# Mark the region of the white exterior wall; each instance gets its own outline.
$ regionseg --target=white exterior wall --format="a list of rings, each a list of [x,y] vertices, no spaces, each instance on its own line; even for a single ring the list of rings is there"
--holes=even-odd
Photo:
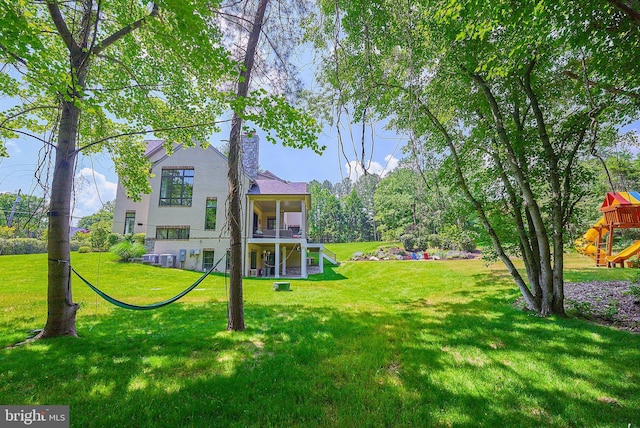
[[[148,215],[149,201],[150,195],[142,195],[142,198],[140,202],[135,202],[127,196],[124,189],[119,181],[118,183],[116,197],[116,203],[114,209],[114,217],[112,229],[112,232],[122,234],[124,233],[126,212],[131,211],[135,212],[134,233],[147,233]]]
[[[155,176],[150,179],[152,193],[144,197],[142,202],[136,203],[128,200],[119,186],[114,214],[114,232],[123,233],[126,210],[136,210],[136,225],[138,221],[138,212],[147,216],[139,230],[146,233],[148,239],[155,239],[157,226],[166,226],[170,227],[189,226],[189,240],[154,240],[152,254],[172,254],[176,260],[175,267],[193,270],[203,270],[203,250],[213,250],[215,262],[225,254],[229,247],[229,231],[224,230],[226,213],[225,208],[228,194],[227,171],[227,159],[216,150],[210,147],[205,149],[198,147],[185,149],[178,146],[172,156],[166,156],[163,149],[150,158],[153,163],[152,172]],[[163,167],[175,167],[194,168],[194,177],[192,199],[192,206],[160,206],[159,202],[162,173]],[[205,230],[206,198],[217,198],[216,230]],[[224,271],[226,263],[224,259],[215,270]],[[181,249],[186,251],[185,261],[181,262],[179,256]],[[248,180],[243,178],[242,194],[246,192]]]

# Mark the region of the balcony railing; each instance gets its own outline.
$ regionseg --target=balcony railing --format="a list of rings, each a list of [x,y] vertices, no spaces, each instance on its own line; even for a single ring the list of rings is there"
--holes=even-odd
[[[278,235],[276,235],[277,230],[273,229],[258,229],[253,232],[252,238],[260,238],[275,239],[276,237],[280,239],[295,239],[304,238],[304,237],[299,230],[285,229],[280,229]]]

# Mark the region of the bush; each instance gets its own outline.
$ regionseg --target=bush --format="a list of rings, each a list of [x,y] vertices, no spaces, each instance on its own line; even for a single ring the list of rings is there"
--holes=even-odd
[[[89,232],[90,237],[89,240],[93,249],[97,251],[101,251],[105,250],[109,248],[109,243],[108,241],[111,227],[109,223],[105,221],[101,221],[94,224],[90,233]]]
[[[74,239],[70,241],[70,251],[78,251],[80,247],[85,246],[87,246],[82,242]]]
[[[107,243],[109,247],[111,247],[116,244],[122,240],[122,236],[120,234],[114,233],[110,233],[107,238]]]
[[[87,253],[91,252],[91,248],[88,246],[82,246],[77,249],[78,253]]]
[[[406,233],[400,236],[400,241],[406,251],[413,251],[416,245],[416,240],[414,235],[410,233]]]
[[[426,242],[425,247],[426,248],[442,248],[443,246],[443,242],[439,234],[430,234],[425,237]]]
[[[42,241],[34,238],[15,238],[13,239],[0,239],[0,254],[5,255],[28,254],[47,253],[47,245],[46,241]]]
[[[137,242],[134,243],[128,240],[124,240],[116,244],[109,249],[109,251],[117,255],[118,255],[120,261],[127,261],[132,258],[139,258],[146,253],[146,248],[141,244]]]
[[[440,233],[440,237],[442,240],[442,248],[461,251],[473,251],[476,247],[475,241],[476,237],[475,232],[461,228],[460,226],[454,225],[448,225],[443,227]]]
[[[132,240],[134,242],[136,242],[145,245],[146,235],[145,233],[137,233],[133,235]]]

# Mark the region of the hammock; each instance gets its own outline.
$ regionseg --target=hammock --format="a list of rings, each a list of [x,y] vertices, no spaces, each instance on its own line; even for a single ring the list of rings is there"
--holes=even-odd
[[[160,308],[168,305],[180,299],[197,287],[217,266],[227,255],[223,256],[206,272],[193,284],[177,295],[167,300],[160,302],[147,305],[138,305],[126,303],[112,297],[100,290],[83,277],[71,266],[71,269],[84,283],[105,300],[121,308],[132,310],[150,310]]]

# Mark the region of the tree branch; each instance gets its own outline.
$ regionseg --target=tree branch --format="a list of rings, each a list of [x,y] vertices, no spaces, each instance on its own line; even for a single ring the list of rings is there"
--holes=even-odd
[[[622,89],[610,84],[598,83],[592,80],[586,79],[585,83],[590,87],[594,87],[598,86],[604,88],[604,90],[612,94],[617,95],[623,95],[635,99],[640,99],[640,94]],[[583,79],[577,74],[569,70],[566,70],[562,73],[566,76],[574,80],[582,81]]]
[[[75,153],[78,153],[93,146],[106,142],[106,141],[122,137],[137,135],[149,134],[150,133],[167,131],[183,129],[188,129],[206,126],[210,126],[231,121],[230,119],[224,120],[188,125],[162,128],[158,128],[149,130],[128,132],[115,135],[103,138],[93,142],[87,144],[75,150]]]
[[[635,24],[640,25],[640,11],[635,10],[624,1],[620,0],[607,0],[610,4],[624,12]]]
[[[100,53],[111,45],[132,32],[136,29],[141,27],[150,18],[155,18],[158,14],[159,10],[157,4],[153,2],[153,9],[149,15],[138,20],[122,28],[93,47],[92,46],[91,53],[95,55]]]
[[[47,0],[47,5],[50,15],[52,18],[58,32],[70,52],[77,52],[80,48],[76,42],[63,17],[58,6],[58,0]]]
[[[43,143],[46,145],[50,146],[53,148],[58,147],[54,144],[42,138],[38,137],[34,135],[21,130],[4,127],[1,127],[4,129],[15,133],[24,135],[30,137]]]
[[[28,108],[5,118],[4,119],[0,124],[0,128],[3,128],[6,122],[17,117],[27,113],[31,111],[42,109],[59,109],[59,106],[37,106],[29,108]]]
[[[11,52],[0,42],[0,49],[4,51],[9,56],[13,58],[17,61],[21,63],[26,66],[27,66],[27,61],[19,56]]]

